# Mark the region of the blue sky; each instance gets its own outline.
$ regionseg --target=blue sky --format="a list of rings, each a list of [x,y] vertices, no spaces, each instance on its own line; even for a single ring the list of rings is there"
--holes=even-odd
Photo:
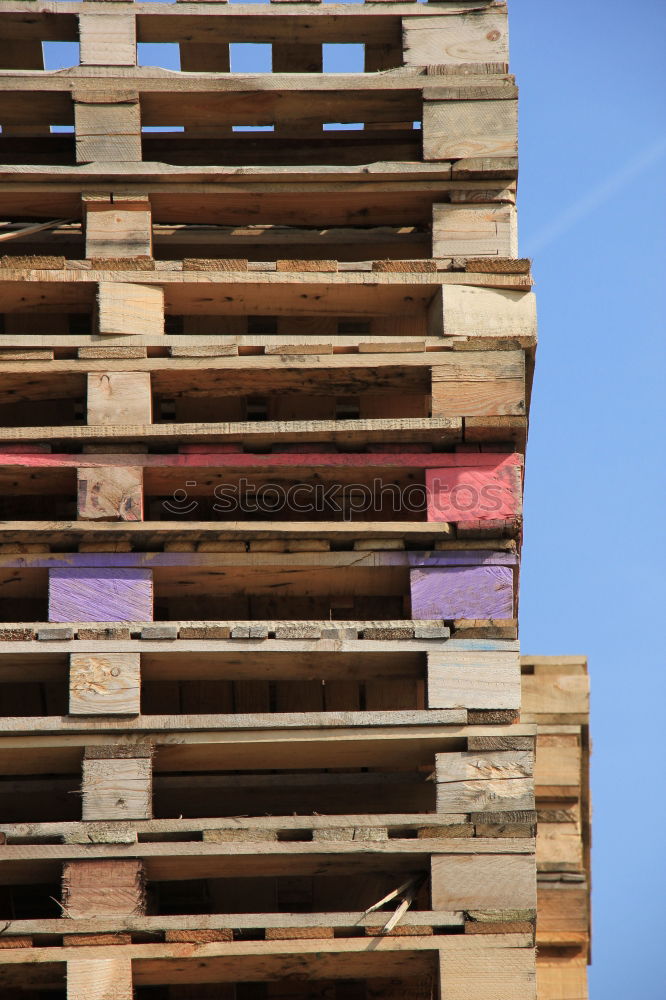
[[[540,334],[527,461],[525,542],[521,591],[521,641],[525,653],[588,653],[592,680],[594,928],[591,994],[594,1000],[634,997],[649,1000],[666,997],[666,981],[657,937],[664,884],[663,706],[666,700],[663,647],[658,637],[664,619],[663,548],[664,452],[664,264],[666,257],[664,179],[666,144],[664,36],[666,29],[666,6],[662,0],[560,0],[556,3],[510,0],[512,66],[521,88],[521,171],[519,192],[520,252],[534,257]]]
[[[521,595],[521,638],[524,652],[542,654],[587,653],[590,661],[593,711],[594,889],[594,964],[591,971],[592,1000],[635,997],[660,1000],[666,995],[661,949],[657,945],[665,883],[661,844],[665,827],[663,730],[666,689],[660,625],[664,620],[663,552],[664,532],[664,308],[666,119],[664,114],[666,6],[662,0],[510,0],[512,65],[521,87],[521,174],[519,194],[521,254],[533,256],[540,318],[540,337],[527,462],[526,528]],[[328,69],[360,70],[358,51],[330,51]],[[237,51],[235,70],[262,69],[260,51]],[[163,53],[144,52],[143,63],[163,61]]]

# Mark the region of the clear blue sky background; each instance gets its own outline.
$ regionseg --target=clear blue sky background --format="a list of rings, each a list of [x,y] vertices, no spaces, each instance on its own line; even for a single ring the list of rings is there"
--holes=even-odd
[[[592,1000],[663,1000],[666,994],[662,938],[664,871],[665,790],[664,569],[664,327],[666,118],[664,113],[666,2],[658,0],[510,0],[512,66],[521,87],[521,176],[519,194],[521,253],[534,257],[540,320],[540,338],[527,463],[526,530],[521,589],[521,636],[524,652],[540,654],[587,653],[592,680],[594,839],[594,962],[591,972]],[[351,71],[363,68],[360,47],[328,47],[326,68]],[[264,46],[236,48],[233,70],[266,70]],[[177,68],[175,50],[142,46],[141,62]],[[76,58],[52,46],[48,68],[70,65]]]

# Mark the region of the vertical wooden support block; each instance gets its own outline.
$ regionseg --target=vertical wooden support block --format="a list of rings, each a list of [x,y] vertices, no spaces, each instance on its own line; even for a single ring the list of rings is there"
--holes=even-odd
[[[164,290],[159,286],[123,282],[101,281],[98,286],[96,320],[96,332],[101,335],[164,335]]]
[[[439,953],[440,979],[439,990],[435,995],[438,1000],[516,1000],[537,1000],[536,981],[536,949],[524,946],[508,947],[504,945],[493,947],[492,939],[499,936],[484,935],[480,942],[478,934],[470,947],[443,950]],[[551,995],[539,992],[539,997],[545,1000]],[[582,993],[571,993],[570,997],[583,997]],[[553,997],[561,997],[566,994],[553,993]]]
[[[75,959],[67,961],[67,1000],[133,1000],[134,994],[132,980],[132,965],[130,956],[87,959]]]
[[[427,161],[449,160],[470,157],[504,157],[517,155],[517,103],[516,99],[496,100],[447,100],[425,99],[423,107],[423,158]]]
[[[69,656],[69,713],[76,715],[132,715],[140,713],[140,653],[76,653]]]
[[[510,351],[450,351],[450,358],[432,366],[431,408],[432,416],[470,416],[525,415],[526,406],[525,356],[522,350]]]
[[[491,7],[479,12],[447,18],[437,16],[412,17],[406,16],[402,17],[404,65],[409,66],[428,66],[437,65],[453,67],[467,63],[506,63],[508,59],[508,28],[506,8],[498,10]]]
[[[152,221],[150,199],[146,196],[82,195],[85,218],[86,258],[105,257],[139,257],[152,255]]]
[[[521,703],[521,682],[520,655],[518,651],[505,651],[497,650],[468,652],[443,650],[427,653],[427,704],[429,708],[459,708],[471,710],[519,710]]]
[[[122,756],[111,756],[117,748],[104,746],[87,748],[83,763],[82,786],[82,820],[87,821],[141,819],[150,819],[152,815],[152,762],[150,749],[146,747],[144,756],[128,756],[124,751],[135,752],[140,748],[126,747],[119,748]]]
[[[477,564],[455,564],[435,566],[429,565],[414,566],[410,571],[410,581],[412,618],[417,620],[494,619],[508,619],[514,617],[514,569],[516,557],[507,553],[486,554],[486,558],[480,558]]]
[[[425,475],[427,498],[428,520],[432,522],[454,522],[458,523],[470,521],[517,518],[521,512],[522,461],[519,454],[508,456],[497,455],[495,466],[472,467],[456,466],[427,469]]]
[[[440,753],[435,755],[435,774],[437,789],[437,811],[444,813],[497,812],[531,810],[535,808],[533,775],[534,771],[534,749],[523,750],[471,751]]]
[[[451,285],[440,288],[431,301],[428,311],[428,336],[454,336],[511,338],[526,345],[535,343],[537,330],[536,319],[536,299],[534,293],[509,290],[501,290],[459,285]]]
[[[109,521],[141,521],[143,517],[143,469],[139,467],[104,466],[100,467],[81,467],[77,469],[77,517],[82,520]]]
[[[504,204],[495,205],[487,204],[434,204],[432,227],[432,256],[436,258],[445,257],[487,257],[516,258],[518,254],[517,215],[515,206]]]
[[[471,854],[434,855],[431,859],[431,902],[433,910],[473,910],[532,909],[536,907],[536,862],[534,853]]]
[[[95,9],[97,4],[88,2],[79,16],[80,62],[81,66],[136,66],[136,23],[132,3],[115,3],[113,12],[109,10],[108,4],[100,4],[100,10]]]
[[[99,161],[108,162],[138,162],[142,159],[141,136],[141,121],[139,99],[136,93],[108,93],[101,92],[73,92],[77,164]]]
[[[145,879],[142,861],[130,859],[80,860],[65,863],[63,870],[62,891],[62,903],[65,916],[72,919],[92,919],[100,917],[125,917],[145,914]]]
[[[49,570],[49,621],[74,622],[107,622],[118,621],[141,622],[153,620],[152,572],[149,568],[97,567],[58,567]]]
[[[151,379],[149,372],[90,372],[87,379],[87,424],[92,425],[150,424],[152,420]]]

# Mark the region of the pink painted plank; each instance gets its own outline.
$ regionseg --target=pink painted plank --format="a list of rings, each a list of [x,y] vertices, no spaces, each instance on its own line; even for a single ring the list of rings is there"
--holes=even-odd
[[[510,519],[517,517],[521,511],[521,480],[520,467],[498,459],[498,456],[490,456],[496,459],[496,465],[487,467],[444,467],[426,470],[426,480],[428,515],[428,521],[465,522],[475,520]],[[484,463],[473,463],[478,466]]]
[[[417,619],[505,619],[514,617],[514,574],[511,567],[498,565],[483,565],[482,566],[456,567],[415,568],[410,571],[412,618]]]
[[[49,622],[76,622],[151,621],[153,616],[152,570],[142,568],[99,568],[68,567],[49,569]]]
[[[424,452],[420,453],[335,453],[302,451],[298,453],[274,453],[263,455],[239,452],[214,452],[209,448],[206,452],[170,454],[133,454],[131,465],[148,467],[183,467],[248,468],[259,469],[304,467],[309,469],[315,466],[332,467],[381,467],[386,468],[405,467],[430,469],[457,468],[490,468],[496,471],[522,466],[523,459],[520,454],[500,455],[489,453],[452,453],[440,454]],[[128,455],[123,453],[98,455],[88,454],[34,454],[28,451],[12,452],[3,447],[0,451],[0,465],[16,467],[95,467],[128,464]]]

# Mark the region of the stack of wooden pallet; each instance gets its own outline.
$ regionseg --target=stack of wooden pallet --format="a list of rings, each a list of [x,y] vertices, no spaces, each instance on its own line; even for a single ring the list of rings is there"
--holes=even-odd
[[[506,7],[483,0],[357,4],[181,2],[174,4],[0,0],[1,229],[0,440],[1,700],[0,775],[0,1000],[186,1000],[372,1000],[531,1000],[536,991],[535,719],[520,719],[521,671],[516,625],[523,461],[536,326],[529,265],[516,252],[516,90],[507,66]],[[233,74],[234,47],[249,42],[272,46],[272,73]],[[42,69],[42,42],[79,42],[80,64],[57,74]],[[363,72],[322,73],[328,45],[364,46]],[[141,42],[179,46],[181,73],[136,64]],[[554,963],[569,943],[553,932]]]

